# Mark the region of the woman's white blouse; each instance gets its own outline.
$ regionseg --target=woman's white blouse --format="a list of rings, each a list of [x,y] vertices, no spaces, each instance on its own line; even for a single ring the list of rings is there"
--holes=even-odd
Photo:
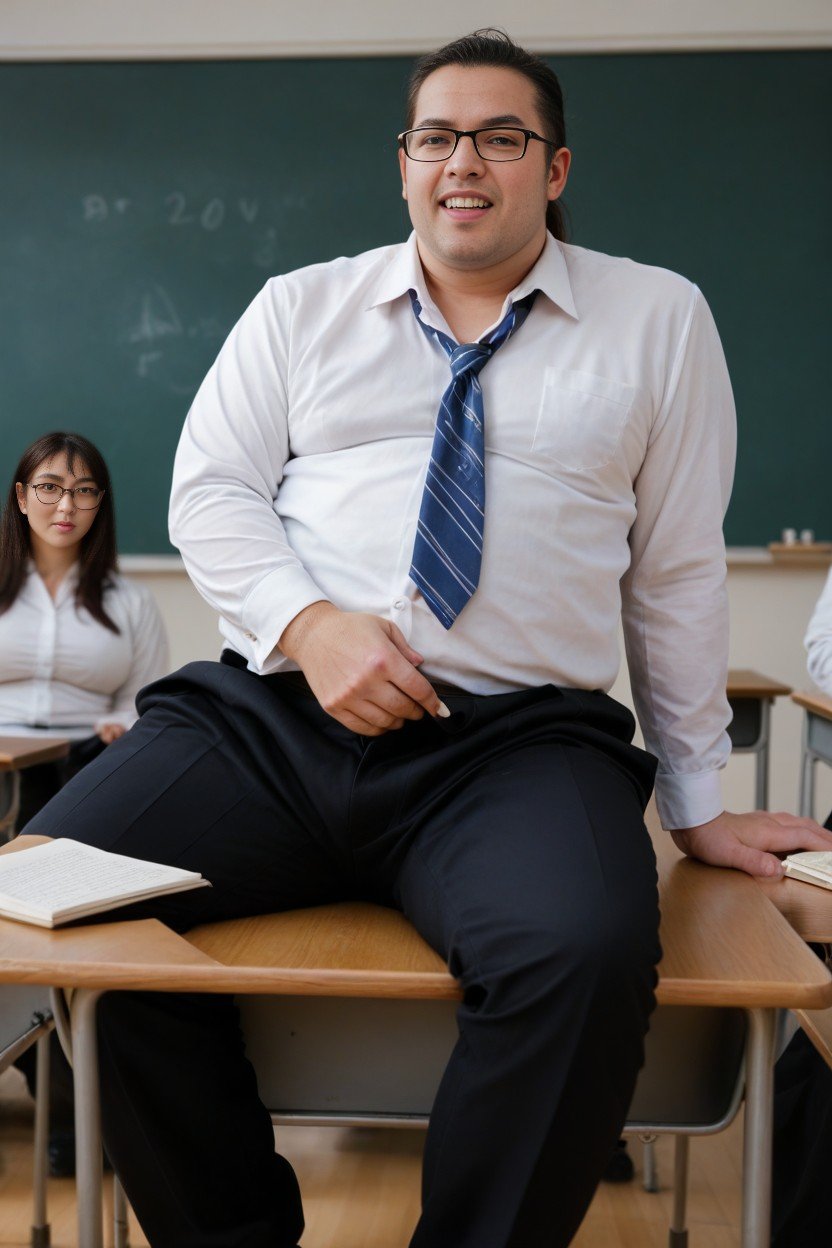
[[[103,597],[105,609],[121,631],[115,635],[74,602],[79,570],[75,567],[65,576],[53,601],[41,578],[32,567],[15,602],[0,618],[0,730],[11,735],[36,735],[56,731],[73,740],[93,735],[100,724],[116,722],[129,728],[136,719],[135,698],[139,688],[168,672],[168,646],[164,626],[152,595],[143,586],[117,575]]]
[[[804,642],[808,655],[808,669],[810,677],[821,690],[828,695],[832,695],[832,570],[830,569],[824,589],[815,607]]]

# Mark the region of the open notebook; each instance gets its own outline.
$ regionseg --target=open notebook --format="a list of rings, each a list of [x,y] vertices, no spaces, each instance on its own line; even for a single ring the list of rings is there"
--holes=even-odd
[[[105,851],[68,839],[58,839],[15,852],[0,855],[0,916],[50,928],[80,918],[148,898],[210,885],[199,873],[145,861]]]

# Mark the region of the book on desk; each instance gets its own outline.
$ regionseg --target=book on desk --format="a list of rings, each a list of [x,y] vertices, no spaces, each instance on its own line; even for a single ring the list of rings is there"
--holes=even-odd
[[[832,890],[832,851],[803,851],[787,856],[784,861],[784,870],[787,877],[795,879],[821,887]]]
[[[63,837],[0,857],[0,916],[50,928],[145,899],[210,885],[199,873],[109,852]]]

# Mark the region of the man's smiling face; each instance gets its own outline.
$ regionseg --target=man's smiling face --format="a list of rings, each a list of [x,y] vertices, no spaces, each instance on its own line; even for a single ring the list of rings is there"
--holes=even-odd
[[[545,216],[548,200],[558,198],[566,181],[570,155],[564,148],[551,160],[551,147],[531,139],[523,159],[499,162],[481,159],[470,138],[462,138],[449,159],[433,162],[414,161],[400,151],[402,186],[424,261],[430,268],[431,260],[452,269],[483,270],[513,260],[528,259],[528,268],[534,263],[545,241]],[[468,131],[489,126],[516,126],[549,137],[538,108],[535,87],[523,74],[511,68],[446,66],[427,76],[418,93],[412,127],[439,126]]]

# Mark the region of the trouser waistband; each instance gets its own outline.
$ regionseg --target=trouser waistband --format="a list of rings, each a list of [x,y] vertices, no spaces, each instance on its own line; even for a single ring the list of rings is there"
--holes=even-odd
[[[315,696],[303,672],[296,670],[289,670],[274,673],[266,679],[275,680],[288,685],[292,688],[310,695]],[[472,697],[478,696],[450,683],[431,680],[431,685],[440,698],[449,697]],[[248,670],[247,660],[237,652],[229,648],[225,648],[222,652],[220,662],[226,665],[242,670]]]

